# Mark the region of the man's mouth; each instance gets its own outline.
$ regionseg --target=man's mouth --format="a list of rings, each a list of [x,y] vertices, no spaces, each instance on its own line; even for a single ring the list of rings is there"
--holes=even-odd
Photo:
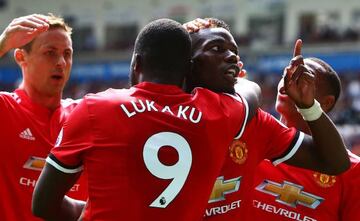
[[[227,73],[225,74],[230,75],[235,77],[236,72],[235,69],[230,69],[225,72]]]
[[[55,80],[60,80],[64,77],[61,75],[52,75],[51,78]]]
[[[64,78],[64,72],[61,70],[57,70],[52,73],[51,78],[55,80],[60,80]]]
[[[280,93],[277,95],[277,99],[280,103],[285,104],[286,104],[286,107],[289,108],[295,108],[295,104],[287,94],[280,94]]]
[[[279,92],[278,97],[280,100],[287,100],[288,98],[288,96],[286,94],[280,93]]]
[[[233,65],[231,66],[226,70],[225,74],[230,76],[236,78],[239,73],[240,69],[237,65]]]

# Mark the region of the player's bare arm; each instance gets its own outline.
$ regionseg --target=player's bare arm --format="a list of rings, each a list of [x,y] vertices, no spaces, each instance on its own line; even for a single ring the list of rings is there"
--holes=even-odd
[[[255,115],[257,110],[261,104],[261,97],[262,99],[261,93],[261,89],[258,84],[252,81],[250,81],[244,78],[238,78],[237,82],[235,85],[235,91],[245,98],[248,103],[249,107],[249,116],[247,122],[249,122]]]
[[[329,174],[338,174],[348,169],[350,164],[345,145],[341,136],[338,132],[334,124],[323,111],[318,119],[306,119],[313,137],[305,135],[305,139],[299,149],[292,158],[286,161],[287,163],[295,166],[299,166],[315,170]],[[316,101],[315,98],[315,76],[307,70],[304,64],[303,58],[301,55],[302,40],[297,40],[294,51],[294,57],[287,68],[285,68],[283,79],[284,81],[284,87],[281,92],[286,93],[294,102],[298,108],[305,109],[312,107]]]
[[[247,74],[246,70],[243,67],[243,62],[239,61],[238,65],[240,69],[239,76],[235,85],[235,91],[243,96],[248,102],[250,112],[249,115],[247,122],[248,122],[253,118],[256,113],[257,108],[261,106],[262,100],[262,94],[260,86],[256,83],[245,78]]]
[[[56,169],[50,164],[46,163],[44,168],[40,176],[37,184],[34,190],[32,208],[33,214],[46,220],[57,221],[61,221],[68,220],[66,221],[78,220],[85,205],[85,202],[79,200],[75,200],[65,196],[65,195],[74,184],[75,184],[81,173],[82,172],[74,173],[64,173]],[[45,177],[45,176],[49,179],[45,180],[40,177]],[[57,207],[58,204],[61,207]]]
[[[0,36],[0,57],[7,53],[10,49],[18,48],[28,43],[41,33],[47,30],[49,26],[47,19],[44,16],[36,14],[16,18],[7,26]]]

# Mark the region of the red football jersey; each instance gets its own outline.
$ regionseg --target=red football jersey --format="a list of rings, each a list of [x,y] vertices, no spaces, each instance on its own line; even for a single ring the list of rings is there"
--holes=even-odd
[[[23,90],[18,89],[14,93],[0,92],[0,120],[1,124],[0,129],[0,137],[1,141],[0,150],[0,155],[4,157],[0,162],[0,173],[2,177],[0,180],[0,220],[22,221],[41,220],[34,217],[31,212],[31,203],[33,190],[41,170],[45,163],[45,159],[49,153],[55,142],[62,125],[72,109],[76,106],[76,102],[72,100],[63,100],[61,106],[52,113],[47,109],[32,102]],[[71,196],[75,198],[84,200],[88,197],[86,191],[87,187],[82,182],[76,184],[72,189]]]
[[[219,173],[229,144],[244,125],[247,113],[247,106],[239,97],[223,94],[217,94],[205,89],[199,88],[192,94],[186,94],[179,87],[145,82],[129,89],[110,90],[94,95],[87,96],[72,113],[69,119],[64,125],[59,141],[46,161],[64,173],[78,172],[83,166],[88,173],[89,197],[82,220],[146,220],[169,221],[200,220],[203,215],[214,181]]]
[[[263,159],[271,159],[275,162],[281,162],[291,157],[300,145],[305,135],[293,128],[288,128],[269,114],[259,109],[254,117],[248,124],[240,140],[234,140],[230,146],[228,152],[224,165],[216,181],[204,216],[205,220],[242,220],[243,215],[243,211],[240,211],[240,206],[245,198],[247,192],[251,186],[256,167]]]
[[[359,192],[360,179],[357,179],[357,187],[350,184],[353,178],[360,175],[358,165],[356,165],[360,162],[359,157],[350,154],[351,162],[351,168],[343,174],[338,176],[332,176],[309,170],[290,166],[284,163],[274,167],[269,161],[265,161],[259,164],[255,174],[254,187],[248,196],[253,200],[247,202],[246,207],[248,212],[246,220],[265,220],[288,221],[292,220],[307,221],[337,221],[341,220],[345,221],[358,220],[360,217],[359,207],[360,203],[360,190]]]
[[[338,219],[342,221],[353,220],[359,220],[360,218],[360,161],[360,157],[354,154],[349,151],[349,155],[351,163],[351,167],[348,171],[341,175],[340,175],[342,182],[343,187],[343,191],[341,200],[340,215],[340,219]]]

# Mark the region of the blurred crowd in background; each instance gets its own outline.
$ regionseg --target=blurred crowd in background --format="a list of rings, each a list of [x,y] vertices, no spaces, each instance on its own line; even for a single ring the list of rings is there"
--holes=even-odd
[[[331,19],[331,17],[325,22],[314,22],[314,19],[304,17],[300,25],[297,35],[305,42],[310,45],[312,44],[345,43],[352,43],[360,41],[360,11],[358,17],[359,22],[354,22],[346,26],[339,25],[336,19]],[[130,25],[126,26],[109,27],[109,38],[104,47],[99,46],[93,31],[90,27],[83,28],[78,32],[74,32],[74,49],[81,51],[112,50],[132,50],[133,40],[137,34],[138,26],[132,24]],[[269,25],[268,22],[263,24],[260,23],[260,28],[250,29],[249,32],[242,34],[234,32],[234,37],[237,43],[242,47],[257,47],[265,42],[280,45],[284,43],[282,36],[273,35],[270,38],[269,33],[273,32],[274,25]],[[253,25],[255,26],[259,25],[259,22],[255,21]]]

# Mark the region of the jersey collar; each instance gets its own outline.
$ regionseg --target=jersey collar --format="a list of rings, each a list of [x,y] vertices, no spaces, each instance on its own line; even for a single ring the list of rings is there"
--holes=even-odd
[[[20,102],[21,105],[32,112],[32,113],[36,113],[35,115],[48,118],[49,116],[50,118],[53,112],[54,114],[54,112],[45,107],[33,102],[23,89],[16,89],[15,92],[19,97],[21,101]]]

